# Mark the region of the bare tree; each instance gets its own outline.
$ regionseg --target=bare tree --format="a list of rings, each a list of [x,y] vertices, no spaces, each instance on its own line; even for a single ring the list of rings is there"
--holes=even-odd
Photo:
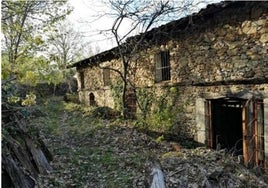
[[[55,30],[52,31],[49,36],[50,49],[48,54],[50,57],[55,66],[55,69],[63,74],[63,79],[65,80],[69,87],[68,89],[70,93],[74,92],[72,90],[71,83],[73,75],[73,71],[71,69],[67,69],[67,66],[76,61],[79,59],[84,58],[86,54],[89,55],[93,55],[93,52],[91,47],[88,43],[84,42],[82,34],[70,27],[71,23],[67,21],[60,23]]]
[[[126,117],[128,116],[127,97],[126,99],[127,91],[130,89],[136,92],[135,82],[132,82],[130,78],[130,65],[134,57],[137,58],[138,51],[146,44],[146,33],[154,27],[184,15],[189,11],[192,11],[192,7],[196,7],[196,2],[192,0],[179,1],[171,0],[161,0],[157,1],[143,0],[107,0],[113,11],[111,14],[114,18],[114,22],[110,30],[107,30],[112,33],[116,42],[118,55],[120,58],[122,66],[122,70],[115,69],[111,67],[108,68],[118,73],[123,81],[122,102],[123,115]],[[126,22],[131,23],[131,27],[126,31],[122,32],[123,27]],[[141,33],[135,37],[129,37],[131,36],[137,33],[137,32]],[[139,101],[137,101],[139,107],[141,108]],[[199,1],[198,4],[203,3]]]

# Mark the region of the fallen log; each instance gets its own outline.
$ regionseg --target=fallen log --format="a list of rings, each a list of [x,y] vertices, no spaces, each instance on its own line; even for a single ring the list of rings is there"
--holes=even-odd
[[[17,108],[10,105],[6,103],[2,103],[2,169],[2,187],[5,188],[13,187],[18,188],[34,188],[36,183],[36,179],[38,176],[38,174],[48,174],[52,169],[49,162],[52,158],[51,154],[45,145],[41,140],[38,134],[35,135],[27,130],[27,118],[19,111],[23,108]]]
[[[7,174],[4,174],[5,176],[10,178],[11,182],[7,182],[6,179],[2,179],[2,187],[8,187],[8,185],[6,184],[11,184],[11,187],[20,188],[33,188],[35,184],[35,182],[34,178],[32,178],[30,174],[26,174],[19,165],[10,153],[9,154],[2,156],[2,164],[4,169]],[[6,153],[8,149],[6,147],[5,151]],[[3,174],[2,175],[3,177]]]
[[[36,147],[35,146],[34,142],[30,139],[32,138],[26,137],[25,140],[26,144],[30,151],[33,158],[35,164],[36,164],[38,171],[42,174],[48,174],[52,169],[49,163],[42,150]]]
[[[161,169],[161,166],[159,162],[155,160],[153,161],[149,161],[148,164],[147,171],[149,174],[147,179],[148,187],[153,188],[166,188],[164,179],[164,175]]]

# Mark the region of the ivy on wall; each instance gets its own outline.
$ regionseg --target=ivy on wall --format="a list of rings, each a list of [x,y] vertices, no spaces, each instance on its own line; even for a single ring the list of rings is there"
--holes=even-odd
[[[180,134],[187,134],[187,128],[183,129],[177,127],[183,127],[183,118],[184,110],[189,104],[188,100],[181,101],[180,96],[180,91],[178,87],[168,86],[160,88],[155,86],[150,88],[135,88],[135,92],[137,101],[137,105],[138,109],[136,115],[136,124],[137,128],[147,130],[160,132],[171,133],[175,131],[181,130]],[[123,84],[121,80],[117,80],[115,84],[111,85],[112,96],[113,96],[115,106],[113,107],[120,112],[122,109],[122,102],[121,98],[122,96]]]
[[[137,90],[137,98],[140,104],[140,111],[137,115],[137,121],[136,125],[142,129],[146,129],[159,132],[173,132],[174,127],[176,124],[180,124],[180,118],[183,111],[185,105],[188,105],[184,102],[179,102],[179,92],[177,88],[173,87],[168,87],[161,89],[161,92],[157,91],[157,88],[153,87],[154,88],[142,88]]]
[[[119,111],[122,111],[122,102],[121,98],[122,100],[123,86],[123,82],[121,80],[117,80],[116,83],[111,85],[112,97],[113,95],[114,103],[114,108]]]

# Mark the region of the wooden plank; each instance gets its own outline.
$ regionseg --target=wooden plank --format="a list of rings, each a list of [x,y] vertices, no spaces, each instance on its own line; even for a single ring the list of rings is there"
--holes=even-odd
[[[211,101],[210,99],[208,102],[208,109],[209,123],[209,139],[210,143],[209,143],[211,148],[213,148],[213,138],[214,140],[213,135],[212,118],[212,109],[211,104],[212,106]]]
[[[48,162],[44,154],[41,149],[35,147],[35,145],[33,141],[29,138],[25,138],[26,144],[30,151],[32,155],[34,161],[37,167],[39,172],[42,174],[48,174],[52,169],[52,168]]]
[[[166,188],[164,179],[164,175],[161,169],[160,163],[155,161],[151,161],[149,162],[149,166],[147,170],[148,171],[149,171],[148,181],[149,185],[150,188]]]
[[[31,176],[27,175],[24,174],[23,170],[19,167],[17,163],[13,157],[10,153],[9,149],[6,147],[2,149],[6,152],[5,153],[2,157],[2,167],[5,169],[9,176],[11,180],[14,187],[17,188],[34,188],[35,182],[35,181]]]
[[[244,164],[247,165],[248,163],[248,159],[249,161],[248,157],[247,144],[247,133],[246,118],[246,105],[245,105],[242,110],[242,130],[243,134],[242,132],[243,140],[243,150]]]
[[[253,116],[254,120],[254,140],[255,148],[254,153],[255,159],[254,164],[257,165],[258,163],[258,154],[259,150],[258,139],[259,134],[258,136],[258,123],[257,119],[258,115],[257,108],[257,103],[255,100],[254,105],[254,118]]]
[[[29,171],[31,175],[35,178],[37,177],[38,173],[36,169],[31,161],[29,153],[26,151],[28,151],[24,143],[20,143],[16,140],[9,136],[10,137],[6,137],[6,140],[10,149],[14,154],[19,161],[22,166]]]

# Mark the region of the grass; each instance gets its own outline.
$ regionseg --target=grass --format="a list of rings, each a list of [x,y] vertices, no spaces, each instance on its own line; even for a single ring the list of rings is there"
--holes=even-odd
[[[164,152],[159,147],[153,148],[148,143],[158,144],[153,140],[125,126],[130,123],[119,119],[108,120],[92,117],[90,108],[71,103],[65,103],[59,98],[54,99],[47,103],[39,106],[39,110],[43,112],[46,116],[39,117],[32,120],[32,125],[39,129],[42,137],[52,153],[54,157],[52,164],[54,170],[50,175],[41,177],[38,182],[40,187],[110,187],[133,187],[134,182],[144,181],[138,178],[144,177],[145,164],[148,159],[156,155],[160,152]]]

